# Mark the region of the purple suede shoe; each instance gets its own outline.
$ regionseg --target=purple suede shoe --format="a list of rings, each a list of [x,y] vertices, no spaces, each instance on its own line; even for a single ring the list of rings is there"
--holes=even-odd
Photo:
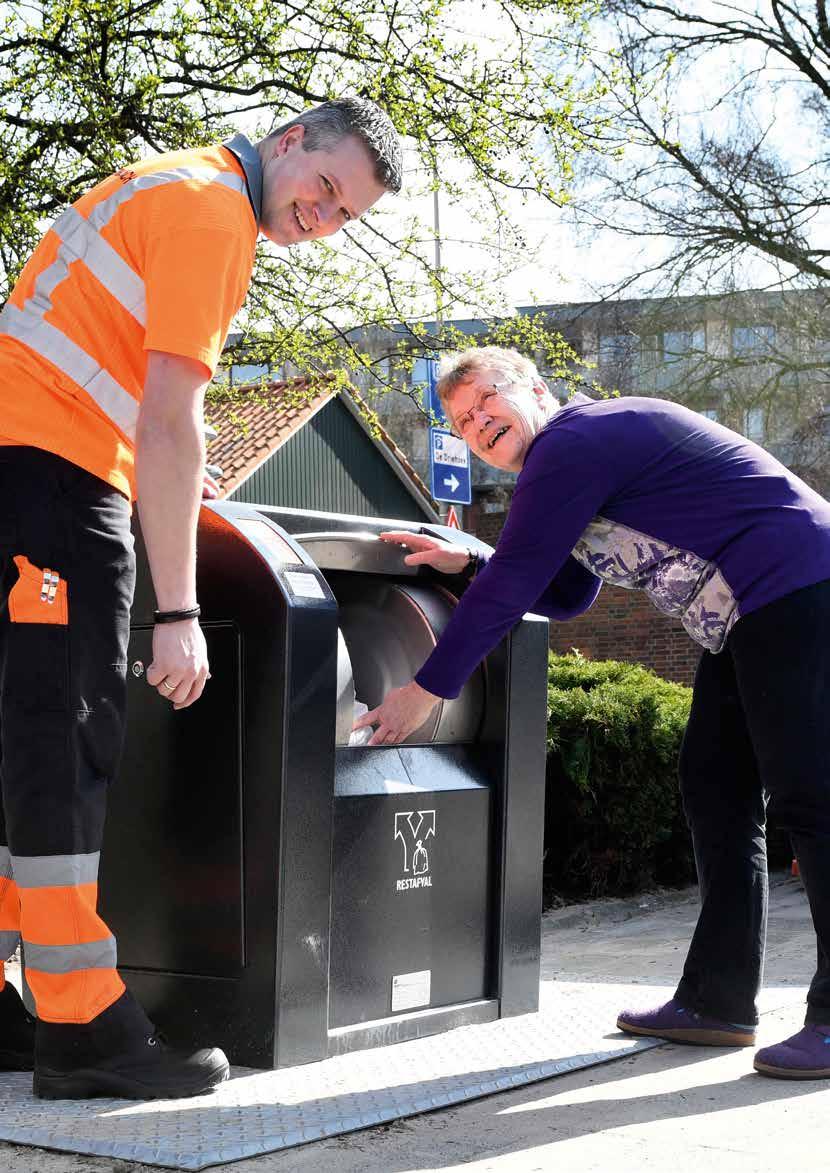
[[[617,1019],[617,1027],[626,1033],[661,1038],[676,1042],[709,1046],[736,1047],[753,1045],[755,1041],[755,1029],[728,1023],[715,1019],[709,1018],[681,1006],[673,998],[658,1008],[642,1011],[623,1011]]]
[[[809,1079],[830,1078],[830,1025],[806,1024],[798,1033],[782,1042],[759,1050],[754,1058],[754,1067],[760,1074],[785,1079]]]

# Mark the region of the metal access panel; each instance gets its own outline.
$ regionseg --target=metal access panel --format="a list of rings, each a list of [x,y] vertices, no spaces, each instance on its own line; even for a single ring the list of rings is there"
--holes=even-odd
[[[462,789],[378,795],[339,796],[335,799],[329,1018],[330,1029],[384,1018],[407,1011],[446,1006],[484,998],[492,993],[489,974],[491,927],[491,788],[471,781]]]
[[[119,939],[119,966],[226,978],[238,976],[245,963],[244,941],[241,746],[239,679],[241,641],[235,625],[204,624],[213,680],[196,707],[177,712],[146,683],[145,672],[152,660],[152,628],[140,627],[131,632],[128,678],[129,746],[118,781],[111,789],[108,806],[108,825],[131,830],[114,841],[105,837],[101,876],[102,914]]]

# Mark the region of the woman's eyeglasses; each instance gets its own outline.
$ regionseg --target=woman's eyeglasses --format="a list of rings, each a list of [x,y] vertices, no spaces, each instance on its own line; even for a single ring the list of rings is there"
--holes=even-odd
[[[512,379],[503,382],[493,383],[479,392],[473,404],[452,423],[451,430],[458,438],[465,438],[474,422],[477,413],[491,411],[495,405],[493,401],[498,397],[502,389],[512,385]]]

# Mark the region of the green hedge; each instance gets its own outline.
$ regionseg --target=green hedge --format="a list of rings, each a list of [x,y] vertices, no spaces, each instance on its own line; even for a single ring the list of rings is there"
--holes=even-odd
[[[678,752],[690,709],[691,688],[665,681],[641,666],[610,661],[589,661],[577,653],[566,656],[550,654],[548,682],[548,749],[546,791],[545,865],[546,887],[564,895],[592,896],[630,892],[654,883],[683,884],[694,878],[690,839],[680,805],[677,777]]]

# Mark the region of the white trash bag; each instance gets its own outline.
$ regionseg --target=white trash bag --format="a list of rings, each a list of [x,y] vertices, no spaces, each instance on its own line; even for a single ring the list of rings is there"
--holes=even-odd
[[[358,730],[353,730],[350,735],[348,743],[350,747],[366,745],[372,737],[374,730],[372,726],[368,726]],[[360,701],[355,700],[353,708],[353,721],[356,721],[363,716],[369,711],[368,705]]]

